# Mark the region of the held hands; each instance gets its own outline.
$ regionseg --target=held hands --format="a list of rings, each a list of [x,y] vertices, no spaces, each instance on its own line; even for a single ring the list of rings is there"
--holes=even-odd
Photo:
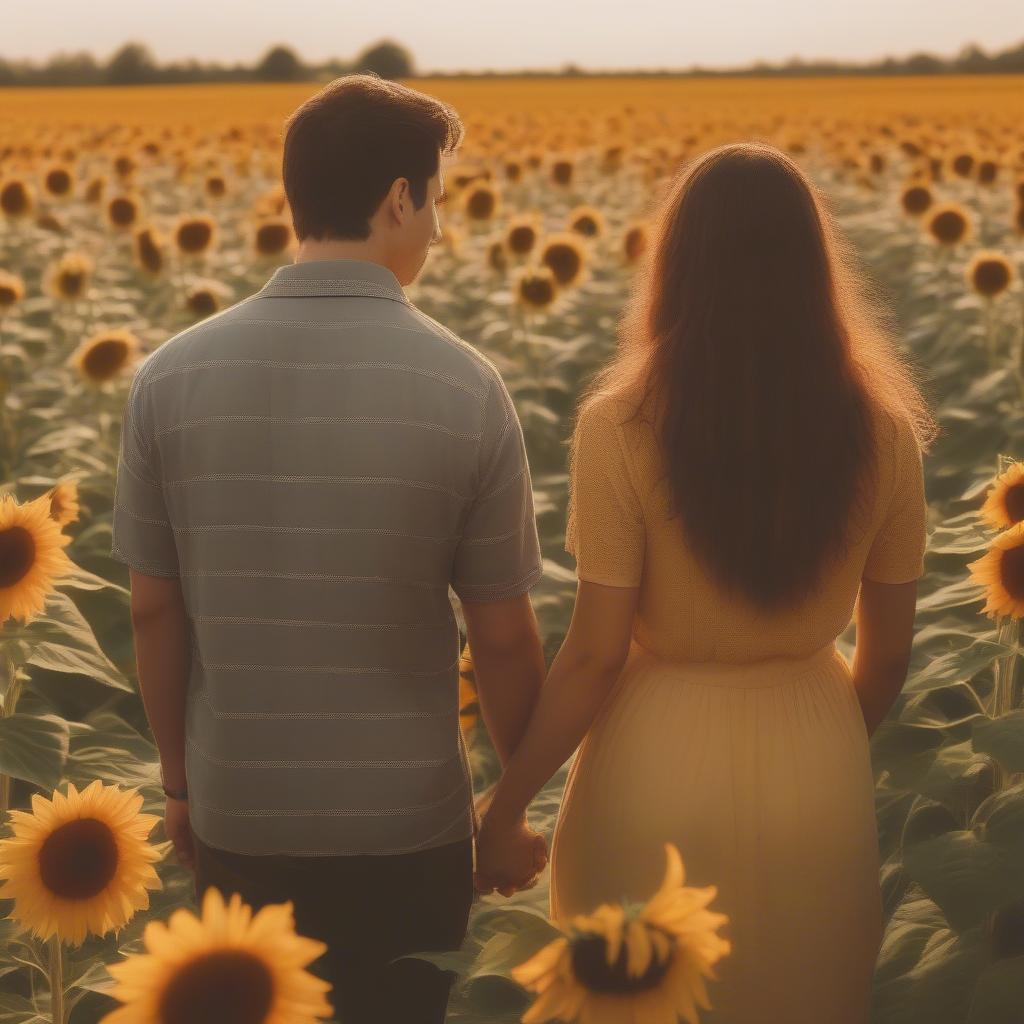
[[[503,896],[510,896],[518,890],[532,888],[547,862],[547,844],[543,834],[533,831],[527,824],[525,814],[516,822],[503,822],[486,813],[490,802],[489,792],[476,802],[478,811],[482,818],[476,841],[477,866],[474,876],[474,887],[478,893],[488,894],[497,889]]]

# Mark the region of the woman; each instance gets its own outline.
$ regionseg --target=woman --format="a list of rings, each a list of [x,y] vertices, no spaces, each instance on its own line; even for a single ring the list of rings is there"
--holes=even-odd
[[[618,355],[596,377],[582,400],[573,437],[566,550],[576,556],[579,585],[572,621],[525,735],[491,796],[478,837],[478,889],[529,877],[529,866],[517,863],[514,823],[535,794],[582,742],[569,774],[551,847],[550,915],[561,923],[604,902],[648,899],[664,871],[663,842],[674,842],[683,857],[687,885],[719,887],[710,908],[729,916],[719,933],[732,944],[709,987],[713,1024],[784,1021],[788,1024],[866,1024],[873,971],[883,927],[869,737],[901,691],[909,661],[917,588],[927,539],[922,456],[938,430],[909,366],[901,358],[817,189],[785,154],[763,143],[717,147],[680,170],[660,208],[650,251],[622,321]],[[834,645],[856,614],[858,640],[852,667]]]

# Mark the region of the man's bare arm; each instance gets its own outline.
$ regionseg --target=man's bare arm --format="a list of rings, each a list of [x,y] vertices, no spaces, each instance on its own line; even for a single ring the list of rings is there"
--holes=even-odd
[[[529,592],[507,600],[483,603],[463,602],[462,606],[473,661],[481,714],[503,766],[511,757],[524,734],[544,681],[546,670],[543,648]]]
[[[191,661],[190,628],[179,579],[149,576],[130,568],[131,617],[140,689],[147,717],[158,747],[164,782],[169,788],[180,789],[186,786],[185,761],[185,708]]]

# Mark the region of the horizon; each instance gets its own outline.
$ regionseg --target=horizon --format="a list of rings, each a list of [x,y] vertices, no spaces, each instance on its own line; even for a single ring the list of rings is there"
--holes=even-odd
[[[792,61],[866,63],[924,52],[948,59],[972,44],[991,54],[1024,40],[1024,11],[1016,0],[985,0],[980,11],[953,0],[866,0],[856,10],[821,10],[814,0],[780,0],[769,10],[750,2],[702,12],[699,20],[689,20],[687,5],[656,0],[638,0],[630,7],[630,25],[623,32],[621,11],[591,8],[578,0],[553,7],[542,0],[522,0],[513,8],[488,12],[490,24],[478,27],[469,16],[480,8],[466,0],[435,0],[428,20],[410,0],[394,0],[386,10],[340,9],[324,0],[293,0],[286,23],[277,10],[254,8],[244,0],[221,0],[216,23],[202,24],[209,6],[199,0],[180,0],[171,8],[142,8],[125,0],[98,0],[87,8],[58,3],[62,17],[55,21],[53,6],[19,11],[15,35],[21,47],[1,54],[4,60],[43,63],[59,55],[86,52],[102,63],[129,41],[145,45],[159,65],[194,60],[204,63],[251,64],[275,44],[289,47],[307,64],[350,60],[367,47],[388,38],[409,50],[419,74],[557,71],[571,64],[590,72],[701,68],[721,70]],[[527,60],[507,61],[509,52],[531,53]],[[323,42],[336,35],[348,40],[332,46]],[[468,25],[472,31],[446,31],[452,25]],[[736,32],[737,17],[744,18],[743,33]]]

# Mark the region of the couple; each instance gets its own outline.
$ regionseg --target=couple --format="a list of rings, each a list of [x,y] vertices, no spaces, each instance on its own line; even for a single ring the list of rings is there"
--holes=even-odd
[[[592,380],[574,423],[566,544],[580,577],[569,633],[547,669],[529,593],[543,575],[527,457],[517,412],[493,363],[405,297],[438,237],[444,156],[459,146],[463,127],[450,107],[400,85],[357,74],[336,79],[290,115],[283,150],[283,180],[299,244],[296,262],[278,268],[257,293],[165,342],[138,367],[124,410],[111,554],[128,565],[140,689],[160,754],[168,834],[201,893],[211,884],[254,905],[292,900],[297,930],[330,946],[311,969],[330,979],[341,1022],[443,1022],[452,976],[402,953],[459,948],[475,895],[532,886],[548,860],[544,837],[528,827],[527,805],[576,750],[550,849],[550,916],[561,923],[604,902],[648,899],[662,878],[666,840],[681,850],[689,886],[715,885],[732,951],[717,967],[708,1021],[865,1024],[883,921],[869,739],[904,684],[927,531],[922,454],[934,426],[913,376],[869,301],[821,196],[789,157],[765,144],[719,146],[681,169],[662,198],[647,262],[635,280],[615,357]],[[461,600],[485,723],[504,772],[477,809],[458,709],[459,631],[448,588]],[[834,645],[856,612],[857,644],[852,666]]]

